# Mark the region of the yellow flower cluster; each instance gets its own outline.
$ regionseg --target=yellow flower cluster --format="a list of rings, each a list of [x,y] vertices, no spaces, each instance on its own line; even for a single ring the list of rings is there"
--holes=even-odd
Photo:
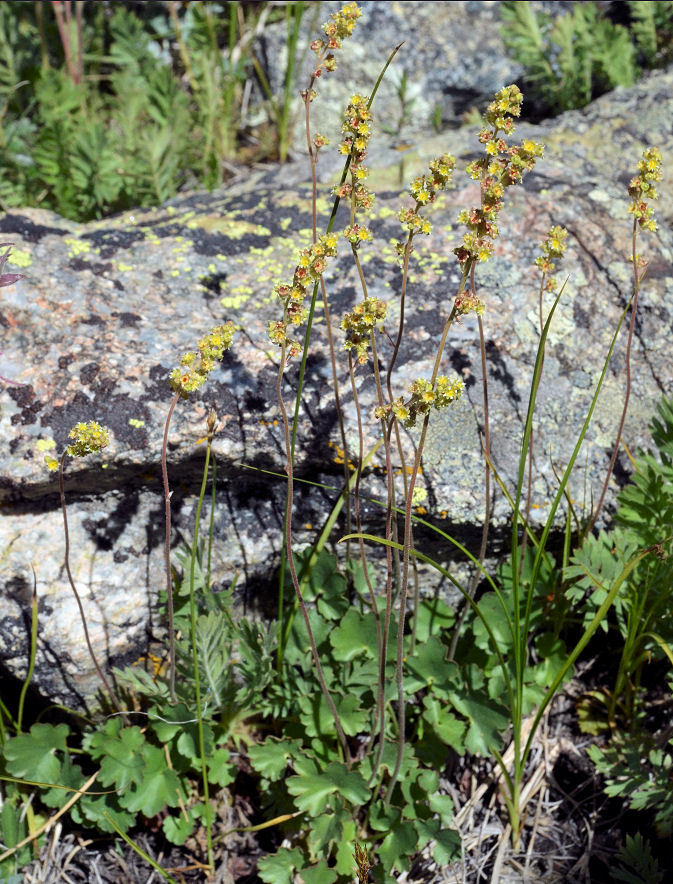
[[[365,299],[354,307],[353,311],[345,315],[340,325],[341,329],[346,332],[344,347],[347,351],[354,350],[358,363],[363,364],[367,362],[371,330],[385,318],[387,307],[386,301],[373,297]]]
[[[425,379],[417,379],[410,386],[411,397],[406,403],[402,397],[398,397],[391,406],[376,409],[375,414],[378,419],[383,418],[392,410],[393,415],[408,428],[414,427],[419,416],[425,416],[433,409],[437,410],[446,407],[460,398],[464,389],[464,382],[459,379],[450,380],[447,376],[438,376],[434,388],[431,382]]]
[[[287,360],[297,357],[301,351],[301,345],[287,334],[289,326],[297,326],[305,321],[308,311],[304,305],[304,301],[313,285],[320,279],[327,266],[327,259],[336,256],[338,237],[335,233],[322,235],[314,245],[300,252],[298,263],[294,272],[292,283],[277,285],[273,290],[284,306],[284,319],[268,322],[269,339],[275,344],[285,348]]]
[[[108,446],[110,442],[110,431],[93,420],[87,423],[82,422],[78,423],[71,429],[68,438],[74,441],[66,447],[66,453],[72,457],[83,457],[99,451]],[[47,468],[53,472],[59,469],[59,460],[52,455],[47,454],[44,458]],[[54,447],[55,443],[51,439],[49,447]]]
[[[551,275],[557,267],[554,259],[559,259],[563,257],[567,248],[566,241],[568,234],[567,230],[560,226],[552,226],[549,231],[547,238],[541,244],[541,255],[535,259],[535,264],[539,268],[546,277],[545,290],[550,291],[555,287],[555,283]]]
[[[641,228],[652,231],[657,230],[657,225],[654,219],[654,209],[648,205],[648,201],[657,199],[659,194],[654,184],[662,179],[661,166],[661,155],[658,148],[654,147],[645,150],[638,166],[640,174],[631,180],[628,191],[632,201],[629,207],[629,213],[632,214]]]
[[[360,9],[355,2],[350,2],[339,11],[330,15],[330,19],[323,25],[323,30],[328,40],[330,49],[341,48],[341,40],[352,36],[356,22],[362,14]]]
[[[189,394],[203,385],[208,375],[214,368],[216,363],[222,359],[224,350],[231,347],[234,331],[234,327],[231,321],[214,328],[198,342],[198,352],[186,352],[180,360],[180,366],[174,369],[169,376],[169,382],[172,390],[179,393],[182,398],[188,398]]]
[[[361,16],[361,11],[355,2],[347,3],[339,12],[331,14],[329,20],[322,26],[325,34],[325,39],[316,39],[311,44],[311,48],[318,57],[317,65],[313,72],[313,78],[321,77],[323,70],[332,71],[336,69],[336,59],[332,51],[341,48],[341,41],[351,36],[358,18]],[[315,96],[314,90],[307,90],[301,94],[312,101]]]
[[[77,423],[70,431],[68,438],[74,440],[72,444],[68,445],[66,449],[68,455],[75,457],[83,457],[101,450],[109,445],[110,441],[109,433],[108,429],[93,421],[86,423]]]
[[[514,131],[513,117],[519,117],[523,100],[522,94],[516,85],[512,84],[497,92],[492,103],[488,106],[484,115],[485,122],[496,130],[501,130],[509,135]]]
[[[486,127],[479,133],[479,140],[484,146],[486,156],[468,165],[466,172],[471,178],[481,182],[481,206],[460,212],[458,222],[466,225],[468,229],[464,236],[462,245],[454,250],[462,267],[477,262],[485,261],[493,254],[493,243],[499,234],[497,218],[502,206],[502,198],[506,187],[520,183],[525,172],[533,168],[537,158],[542,157],[544,149],[542,145],[530,139],[524,139],[520,145],[508,147],[500,132],[509,135],[514,131],[513,117],[519,117],[522,101],[521,92],[515,84],[499,91],[485,113],[485,119],[490,128]]]
[[[455,164],[455,158],[449,154],[445,154],[430,162],[428,174],[415,178],[410,185],[410,192],[415,201],[415,209],[402,209],[398,216],[405,230],[409,233],[420,233],[429,234],[432,229],[430,222],[418,212],[421,208],[434,202],[439,192],[448,189],[452,182],[452,175]]]
[[[485,305],[478,296],[470,291],[464,290],[456,298],[454,304],[455,311],[457,316],[463,316],[473,313],[478,316],[484,315]]]
[[[371,135],[371,125],[372,115],[368,107],[368,98],[356,93],[351,98],[345,110],[342,130],[344,137],[338,148],[341,154],[350,157],[349,172],[350,181],[346,181],[334,187],[333,192],[337,197],[350,199],[352,218],[358,210],[368,211],[373,207],[374,196],[364,183],[368,174],[367,168],[363,165]]]
[[[370,229],[362,225],[355,224],[349,226],[344,229],[343,234],[344,238],[352,245],[357,246],[363,242],[372,240],[372,234]]]

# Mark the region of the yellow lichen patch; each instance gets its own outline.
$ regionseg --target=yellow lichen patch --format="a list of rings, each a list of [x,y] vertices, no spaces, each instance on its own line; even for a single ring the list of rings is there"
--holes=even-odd
[[[391,217],[397,217],[398,212],[392,208],[388,206],[382,206],[379,210],[372,213],[370,217],[375,218],[383,219]]]
[[[20,267],[28,267],[32,265],[33,261],[29,252],[24,250],[13,248],[8,257],[8,263]]]
[[[285,231],[289,228],[292,223],[292,218],[288,217],[286,217],[281,220],[279,225],[282,230]]]
[[[145,421],[139,419],[131,418],[129,420],[129,425],[130,425],[136,428],[144,427],[145,425]]]
[[[381,246],[380,251],[380,257],[385,263],[392,264],[398,263],[398,256],[395,247],[395,239],[390,239],[390,245]]]
[[[264,236],[270,236],[272,232],[266,227],[243,220],[217,216],[202,215],[194,218],[186,225],[190,229],[201,229],[209,233],[221,233],[229,238],[238,240],[249,234]]]
[[[233,295],[233,294],[222,298],[220,302],[222,306],[228,309],[237,309],[244,305],[250,298],[250,294],[239,294]]]
[[[52,450],[56,447],[56,441],[52,438],[48,437],[43,439],[38,440],[36,444],[37,450],[41,452]]]
[[[412,504],[415,506],[419,506],[421,502],[426,500],[428,495],[426,489],[422,487],[416,486],[414,489],[412,496]]]
[[[118,262],[117,267],[118,271],[123,272],[133,271],[133,266],[131,265],[126,264],[122,262]]]
[[[171,274],[172,277],[176,277],[180,275],[180,271],[178,270],[173,270],[172,269]]]
[[[89,242],[73,238],[66,237],[64,241],[69,247],[68,257],[76,257],[82,254],[88,254],[91,250],[91,245]]]

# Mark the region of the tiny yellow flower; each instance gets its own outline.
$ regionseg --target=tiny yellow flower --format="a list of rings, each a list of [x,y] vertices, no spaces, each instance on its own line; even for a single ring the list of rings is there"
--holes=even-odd
[[[109,435],[109,431],[96,422],[92,421],[87,423],[79,423],[69,432],[69,438],[74,440],[72,444],[67,446],[66,450],[69,455],[73,457],[83,457],[101,450],[109,445],[110,440]],[[53,468],[48,463],[49,469]]]

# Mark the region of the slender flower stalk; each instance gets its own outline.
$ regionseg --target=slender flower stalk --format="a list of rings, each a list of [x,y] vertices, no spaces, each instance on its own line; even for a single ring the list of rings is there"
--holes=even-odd
[[[503,205],[502,198],[506,187],[520,183],[525,172],[533,168],[537,158],[542,156],[544,147],[527,138],[520,145],[508,146],[503,136],[509,136],[514,130],[513,118],[520,115],[522,96],[517,86],[511,85],[498,92],[485,113],[486,126],[479,133],[479,140],[485,147],[486,156],[468,165],[466,172],[471,178],[480,182],[481,206],[461,212],[458,220],[467,227],[462,245],[453,250],[463,271],[459,290],[442,332],[430,381],[420,379],[412,384],[411,397],[407,402],[399,396],[391,405],[394,417],[408,426],[414,426],[419,416],[424,417],[407,492],[398,631],[397,663],[398,711],[398,751],[396,763],[386,794],[386,803],[390,799],[401,770],[405,738],[405,716],[403,682],[403,647],[411,541],[411,514],[415,484],[419,473],[431,409],[446,406],[461,394],[460,381],[452,382],[438,375],[445,344],[452,324],[458,318],[473,312],[480,317],[485,307],[476,294],[473,284],[468,286],[474,265],[489,259],[493,253],[495,240],[499,234],[497,219]],[[414,229],[419,223],[410,212],[409,229]],[[424,189],[419,181],[418,194],[424,195]]]
[[[287,363],[301,353],[301,345],[289,333],[306,320],[309,311],[303,304],[310,290],[321,278],[327,267],[327,259],[336,255],[337,234],[326,234],[310,247],[301,252],[290,284],[278,284],[273,290],[283,306],[282,319],[268,322],[268,333],[270,340],[281,348],[276,387],[277,398],[281,414],[284,432],[286,455],[286,469],[288,480],[285,519],[285,546],[292,583],[306,627],[317,676],[324,696],[332,714],[344,757],[350,764],[350,756],[346,737],[335,705],[325,679],[292,554],[292,516],[294,473],[293,462],[293,449],[289,419],[282,392],[282,381]]]
[[[626,386],[624,404],[616,436],[615,444],[600,497],[588,527],[587,534],[592,531],[603,505],[618,453],[629,404],[631,389],[631,352],[640,285],[646,271],[646,264],[637,252],[637,236],[640,229],[654,232],[658,228],[654,216],[654,209],[648,204],[652,200],[657,199],[659,195],[655,185],[662,179],[661,164],[661,155],[658,147],[652,147],[645,150],[638,166],[639,174],[631,180],[628,191],[631,201],[628,211],[633,215],[632,248],[631,260],[633,267],[633,296],[626,350]]]
[[[347,3],[340,11],[332,14],[323,26],[325,37],[314,40],[310,47],[317,57],[316,65],[311,75],[308,86],[301,93],[305,111],[305,128],[307,149],[310,162],[312,181],[312,238],[314,247],[318,241],[317,206],[317,166],[319,151],[328,145],[328,139],[320,134],[311,135],[310,122],[310,107],[317,95],[314,88],[316,81],[325,72],[333,72],[338,65],[334,52],[341,48],[343,40],[351,36],[361,11],[355,2]],[[293,464],[299,414],[308,350],[318,289],[321,288],[324,314],[326,322],[336,408],[344,453],[344,471],[345,489],[349,486],[348,464],[349,460],[347,441],[341,408],[337,370],[328,299],[323,276],[313,286],[310,307],[307,312],[307,324],[303,351],[299,374],[292,425],[291,442],[291,456]],[[278,614],[279,623],[283,624],[284,612],[285,564],[288,550],[283,549],[279,577]],[[282,641],[278,644],[277,667],[281,671],[284,646]],[[327,234],[331,234],[338,202],[337,198],[327,228]],[[346,511],[347,522],[350,526],[350,508],[348,499]],[[286,498],[285,522],[288,518],[288,498]]]
[[[71,571],[69,558],[70,542],[64,483],[64,466],[66,457],[84,457],[99,452],[109,445],[110,441],[109,431],[95,421],[85,423],[78,423],[71,430],[68,438],[72,440],[58,460],[50,455],[45,455],[45,463],[50,470],[58,470],[60,499],[64,525],[65,550],[64,561],[67,576],[78,607],[88,651],[97,673],[112,702],[119,712],[123,713],[119,705],[111,685],[97,659],[92,645],[82,602]]]
[[[175,407],[180,399],[187,399],[189,395],[204,384],[209,374],[221,359],[225,350],[231,347],[234,331],[233,323],[228,322],[214,328],[198,342],[198,350],[185,353],[181,359],[180,365],[173,370],[169,377],[169,384],[174,393],[165,423],[161,456],[165,517],[165,534],[164,555],[166,578],[169,650],[169,688],[171,699],[175,703],[175,646],[174,623],[173,584],[170,560],[171,538],[171,509],[170,500],[172,493],[169,487],[167,467],[167,451],[169,427]]]
[[[399,219],[407,233],[406,243],[399,242],[395,244],[402,266],[402,277],[399,307],[400,314],[396,339],[386,375],[386,384],[389,400],[393,403],[392,375],[399,353],[404,331],[406,296],[409,273],[410,258],[414,251],[413,240],[418,233],[429,235],[433,229],[429,220],[420,213],[425,206],[433,203],[440,192],[448,189],[452,183],[452,174],[455,167],[455,158],[451,155],[445,154],[430,163],[429,173],[424,176],[419,176],[412,181],[409,190],[416,205],[411,209],[407,208],[400,210]],[[404,499],[408,498],[408,470],[398,421],[392,421],[402,475]],[[413,558],[414,582],[414,613],[418,610],[419,586],[416,560]],[[414,650],[416,638],[416,620],[414,616],[411,641],[411,654]],[[397,533],[397,517],[393,525]],[[413,529],[410,541],[413,549]]]
[[[556,261],[564,256],[566,249],[567,229],[554,224],[550,229],[548,235],[541,244],[541,253],[535,260],[535,265],[541,270],[541,276],[538,295],[538,306],[540,329],[541,336],[544,327],[543,304],[544,292],[553,293],[557,290],[557,283],[552,275],[556,268]],[[531,428],[528,455],[528,489],[526,499],[526,523],[530,522],[530,511],[532,500],[532,481],[534,428]],[[520,557],[519,577],[521,577],[528,535],[524,530],[522,540]],[[542,358],[542,367],[544,364],[544,352]]]

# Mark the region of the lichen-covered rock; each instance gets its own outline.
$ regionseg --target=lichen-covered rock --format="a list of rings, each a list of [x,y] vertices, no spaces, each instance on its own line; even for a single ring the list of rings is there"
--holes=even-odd
[[[310,190],[294,167],[259,171],[218,192],[181,195],[160,207],[81,226],[33,208],[0,217],[0,240],[14,242],[11,267],[27,277],[1,294],[0,375],[15,382],[3,388],[0,403],[0,528],[3,568],[0,577],[0,663],[19,677],[25,672],[34,568],[41,624],[34,682],[43,695],[78,706],[91,702],[97,684],[63,566],[63,533],[56,478],[43,464],[51,439],[60,453],[75,422],[95,420],[113,430],[113,444],[98,455],[68,462],[66,472],[73,573],[82,597],[98,657],[117,664],[139,657],[152,630],[158,590],[162,587],[163,498],[159,463],[162,433],[170,399],[169,372],[208,329],[230,318],[240,328],[232,348],[201,390],[177,405],[170,430],[168,456],[176,539],[191,537],[195,494],[200,484],[207,413],[214,407],[220,422],[214,446],[219,464],[213,575],[217,585],[227,585],[237,573],[240,605],[274,607],[272,574],[281,546],[285,458],[274,389],[278,354],[265,333],[268,320],[279,317],[271,286],[293,272],[296,249],[310,241]],[[520,126],[515,137],[529,135],[548,144],[548,153],[520,187],[508,191],[495,258],[478,268],[477,285],[484,300],[493,458],[505,481],[513,483],[538,334],[537,277],[533,264],[539,242],[554,223],[570,230],[566,286],[550,335],[538,405],[533,513],[543,518],[555,487],[554,471],[568,462],[617,323],[631,292],[631,226],[626,189],[645,145],[658,144],[669,170],[673,147],[670,119],[673,71],[657,74],[542,127]],[[434,232],[418,246],[410,278],[407,331],[394,383],[401,394],[414,377],[429,376],[434,349],[461,275],[452,251],[462,234],[455,221],[458,210],[478,201],[476,186],[459,171],[479,150],[473,128],[421,140],[404,157],[404,179],[422,170],[431,156],[447,151],[457,154],[456,186],[433,209]],[[457,405],[432,418],[417,503],[448,530],[477,536],[484,505],[478,427],[481,420],[481,377],[475,321],[469,318],[451,329],[442,370],[463,377],[468,393]],[[641,295],[632,362],[633,395],[624,437],[631,450],[646,442],[646,426],[661,394],[673,392],[670,352],[673,244],[671,175],[662,183],[658,234],[642,236],[639,250],[651,261]],[[343,478],[324,319],[316,318],[298,438],[297,475],[338,487]],[[397,313],[400,273],[390,240],[399,236],[400,155],[384,147],[373,153],[372,186],[378,193],[371,224],[378,247],[361,251],[370,295],[392,300],[390,329]],[[585,488],[600,491],[622,406],[625,334],[621,335],[571,493],[580,504]],[[293,514],[299,544],[309,542],[328,514],[338,493],[297,483]],[[335,334],[341,317],[358,295],[350,255],[342,248],[326,277]],[[372,382],[358,370],[369,444],[376,441]],[[323,163],[319,208],[322,225],[328,216],[331,164]],[[496,528],[506,524],[507,505],[500,495],[493,514]],[[346,413],[351,403],[343,358],[339,367]],[[366,524],[376,530],[382,511],[367,503]],[[296,383],[296,365],[287,372],[286,399]],[[451,551],[434,546],[434,554],[448,560]],[[351,445],[356,437],[352,417],[347,427]]]
[[[334,74],[322,78],[314,108],[314,128],[331,138],[339,137],[339,120],[334,118],[333,108],[344,108],[351,91],[368,92],[374,85],[393,48],[404,41],[380,87],[379,122],[399,143],[412,142],[435,127],[458,126],[466,111],[485,107],[495,91],[521,76],[521,66],[506,54],[500,31],[501,26],[499,2],[379,2],[375,0],[365,0],[358,4],[362,11],[352,39],[344,42],[344,48],[337,53],[337,68]],[[286,69],[285,22],[266,27],[260,38],[259,53],[265,64],[271,84],[277,94],[282,92]],[[304,15],[301,26],[302,40],[307,41],[320,34],[320,25],[345,4],[330,0],[311,7]],[[303,60],[301,74],[306,81],[316,57],[310,51]],[[302,125],[297,125],[293,145],[302,151],[304,143]]]

